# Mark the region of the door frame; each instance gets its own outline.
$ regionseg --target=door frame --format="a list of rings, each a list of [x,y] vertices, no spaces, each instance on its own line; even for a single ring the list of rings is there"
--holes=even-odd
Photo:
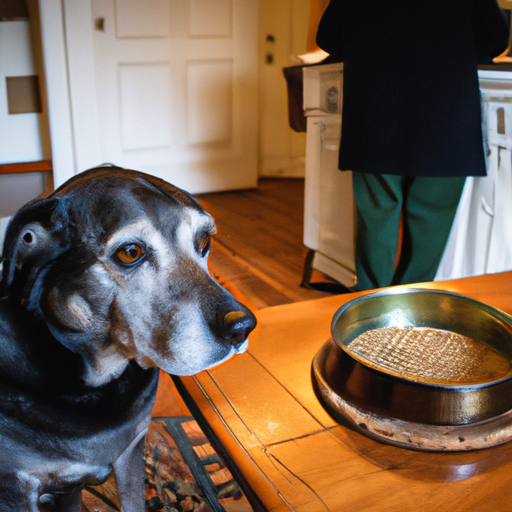
[[[97,123],[97,114],[94,89],[94,70],[91,52],[83,52],[84,47],[92,47],[92,16],[90,2],[78,2],[71,0],[37,0],[46,88],[52,155],[54,181],[56,188],[80,171],[99,163],[99,142],[95,127]],[[65,31],[73,26],[73,37],[69,38]],[[79,92],[73,98],[71,91]],[[84,24],[83,20],[91,20]]]

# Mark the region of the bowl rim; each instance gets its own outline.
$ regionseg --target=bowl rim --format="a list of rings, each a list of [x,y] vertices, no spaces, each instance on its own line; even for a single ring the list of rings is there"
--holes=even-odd
[[[387,377],[404,383],[447,390],[459,391],[481,389],[499,385],[512,379],[512,357],[508,356],[498,349],[478,340],[473,340],[491,348],[507,359],[511,366],[508,373],[496,379],[485,381],[466,383],[452,383],[419,377],[409,378],[391,370],[384,371],[382,366],[372,363],[366,358],[347,348],[347,344],[337,338],[336,326],[343,314],[360,303],[386,296],[408,294],[445,295],[478,307],[510,327],[512,339],[512,316],[497,308],[459,293],[434,289],[419,288],[413,287],[399,286],[368,293],[347,302],[334,313],[331,323],[331,335],[334,343],[350,357],[371,371]]]

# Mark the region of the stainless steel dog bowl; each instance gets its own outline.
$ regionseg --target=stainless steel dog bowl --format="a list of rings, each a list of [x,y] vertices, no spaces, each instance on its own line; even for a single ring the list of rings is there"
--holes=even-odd
[[[329,389],[332,396],[340,398],[355,407],[373,414],[405,421],[434,425],[466,425],[496,417],[512,409],[512,317],[494,308],[461,295],[445,292],[403,288],[395,288],[357,298],[341,307],[332,318],[332,337],[337,346],[316,357],[313,364],[313,376]],[[328,405],[332,412],[336,412],[336,399]]]

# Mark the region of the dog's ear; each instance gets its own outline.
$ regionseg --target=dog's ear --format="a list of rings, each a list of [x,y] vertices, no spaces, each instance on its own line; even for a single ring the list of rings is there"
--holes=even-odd
[[[65,249],[67,225],[64,212],[60,211],[58,198],[48,198],[32,202],[23,207],[11,218],[6,231],[4,242],[2,260],[2,268],[0,284],[0,298],[5,298],[9,296],[16,296],[22,300],[27,298],[38,275],[47,264]]]

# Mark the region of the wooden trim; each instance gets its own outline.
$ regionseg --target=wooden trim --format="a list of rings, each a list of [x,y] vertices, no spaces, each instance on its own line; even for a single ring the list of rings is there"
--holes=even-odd
[[[45,172],[45,192],[52,192],[54,189],[54,185],[53,172],[47,172],[49,171]]]
[[[0,164],[0,174],[10,174],[32,172],[48,172],[53,170],[52,160],[43,160],[41,161],[27,162],[4,164]]]

